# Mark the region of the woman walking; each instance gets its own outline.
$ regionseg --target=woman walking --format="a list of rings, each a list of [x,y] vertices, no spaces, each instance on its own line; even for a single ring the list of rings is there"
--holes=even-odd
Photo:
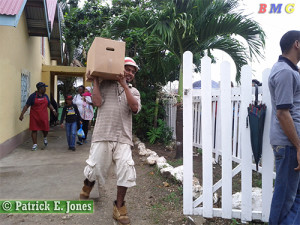
[[[85,87],[82,85],[78,87],[78,94],[74,96],[73,103],[77,105],[80,115],[82,119],[82,128],[84,132],[85,136],[85,138],[79,138],[79,141],[77,141],[77,144],[82,145],[83,143],[87,143],[86,138],[87,138],[89,121],[92,120],[93,116],[94,116],[93,113],[92,100],[90,96],[85,96],[84,91],[85,93]],[[80,127],[80,124],[78,121],[77,126],[77,131]]]
[[[43,133],[44,138],[43,143],[44,141],[44,147],[48,146],[47,136],[49,129],[48,112],[47,108],[48,108],[52,111],[55,116],[57,116],[57,112],[56,111],[51,104],[47,95],[46,93],[45,95],[47,85],[42,82],[40,82],[36,84],[37,91],[36,91],[30,95],[19,117],[19,120],[22,121],[24,117],[24,115],[28,108],[31,107],[30,110],[30,123],[29,128],[32,132],[32,135],[31,133],[33,143],[32,150],[35,151],[37,150],[37,131],[42,131]]]

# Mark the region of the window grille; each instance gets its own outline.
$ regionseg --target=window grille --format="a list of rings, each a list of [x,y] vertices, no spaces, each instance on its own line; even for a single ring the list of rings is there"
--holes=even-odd
[[[26,71],[22,71],[21,76],[21,111],[25,105],[28,98],[30,94],[30,72]]]

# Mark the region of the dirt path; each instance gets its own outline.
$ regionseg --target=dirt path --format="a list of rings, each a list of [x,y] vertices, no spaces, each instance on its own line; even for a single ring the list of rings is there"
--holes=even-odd
[[[50,130],[48,140],[50,145],[44,150],[39,150],[35,152],[30,151],[31,145],[30,139],[20,146],[12,153],[8,156],[0,160],[0,199],[5,200],[44,200],[48,199],[57,200],[77,200],[82,186],[83,176],[83,169],[89,153],[90,142],[82,146],[77,147],[75,152],[67,150],[67,147],[64,130],[57,127]],[[137,150],[133,150],[133,155],[136,165],[137,177],[137,186],[129,189],[126,198],[129,214],[133,225],[150,225],[155,224],[166,225],[170,224],[179,225],[186,224],[186,220],[182,213],[182,188],[177,184],[167,181],[170,186],[166,188],[163,184],[166,180],[160,176],[156,169],[145,164],[137,154]],[[116,195],[116,179],[111,171],[107,184],[102,188],[94,188],[92,192],[91,196],[94,201],[94,214],[36,214],[0,214],[0,224],[26,224],[30,225],[35,224],[93,224],[108,225],[113,224],[112,217],[112,203]],[[39,136],[39,141],[43,140]]]

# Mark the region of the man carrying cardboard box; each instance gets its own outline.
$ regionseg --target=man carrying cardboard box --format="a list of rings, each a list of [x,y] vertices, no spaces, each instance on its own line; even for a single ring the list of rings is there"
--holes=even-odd
[[[94,106],[98,106],[97,118],[93,133],[89,157],[86,161],[88,165],[84,168],[84,174],[86,178],[84,181],[84,185],[80,194],[80,199],[88,199],[88,198],[97,178],[102,186],[105,182],[111,163],[115,168],[115,172],[117,176],[117,198],[114,202],[113,217],[120,225],[130,224],[130,220],[127,214],[124,198],[128,187],[135,186],[136,174],[132,157],[131,146],[133,146],[132,137],[132,113],[136,114],[141,110],[140,95],[139,91],[130,84],[139,68],[132,58],[125,57],[124,69],[124,73],[118,76],[118,81],[108,80],[100,81],[99,77],[90,76],[88,71],[87,78],[93,81],[94,88],[92,97]]]

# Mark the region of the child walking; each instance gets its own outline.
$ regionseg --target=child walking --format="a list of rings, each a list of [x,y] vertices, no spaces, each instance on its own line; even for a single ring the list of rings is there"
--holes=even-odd
[[[61,118],[60,123],[62,128],[64,127],[63,122],[65,118],[66,124],[65,122],[66,134],[69,148],[67,149],[74,151],[76,150],[75,145],[76,136],[77,128],[77,121],[81,121],[80,113],[79,112],[76,104],[73,104],[72,99],[73,101],[73,99],[72,95],[68,95],[65,99],[66,104],[63,109]]]

